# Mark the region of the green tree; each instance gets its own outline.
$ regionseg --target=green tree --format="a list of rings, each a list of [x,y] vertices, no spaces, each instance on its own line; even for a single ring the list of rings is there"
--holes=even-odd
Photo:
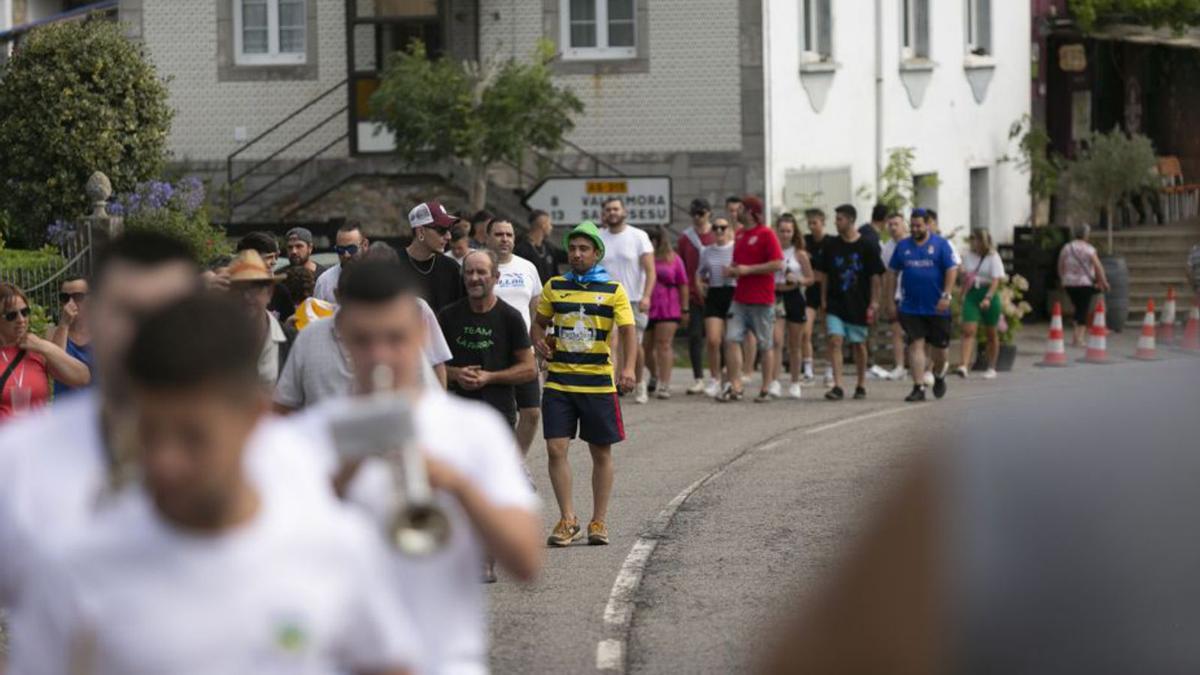
[[[127,191],[158,173],[164,165],[166,143],[173,112],[167,104],[168,90],[138,45],[124,36],[118,23],[90,20],[55,24],[35,29],[8,63],[0,65],[0,147],[4,148],[0,171],[0,211],[6,211],[10,221],[6,235],[11,243],[34,247],[45,239],[45,228],[56,219],[74,219],[89,210],[83,185],[96,169],[108,175],[116,191]]]
[[[471,173],[471,209],[483,208],[487,195],[487,173],[498,161],[519,164],[526,149],[554,152],[560,148],[565,134],[574,128],[573,116],[582,112],[584,106],[574,93],[553,83],[549,64],[555,55],[552,43],[540,41],[531,61],[458,62],[446,58],[428,59],[424,45],[414,40],[408,50],[390,56],[379,87],[370,100],[372,114],[394,134],[397,154],[406,161],[417,162],[433,157],[458,157]]]
[[[1112,230],[1118,204],[1143,190],[1155,188],[1159,183],[1156,171],[1157,157],[1150,139],[1140,134],[1128,135],[1117,128],[1107,133],[1092,132],[1081,145],[1079,155],[1067,164],[1067,176],[1071,189],[1071,204],[1074,214],[1085,222],[1091,222],[1101,211],[1107,215],[1108,231],[1108,253],[1112,254]]]
[[[1072,15],[1085,32],[1091,31],[1097,24],[1111,22],[1129,22],[1149,25],[1155,27],[1167,26],[1181,32],[1189,26],[1200,24],[1200,0],[1070,0],[1069,5]]]

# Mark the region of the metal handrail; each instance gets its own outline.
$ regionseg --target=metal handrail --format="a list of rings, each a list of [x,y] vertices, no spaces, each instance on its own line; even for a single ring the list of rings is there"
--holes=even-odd
[[[324,125],[345,114],[348,109],[348,105],[342,107],[294,139],[263,159],[253,165],[245,171],[230,180],[231,183],[244,177],[254,172],[311,135],[321,129]]]
[[[280,174],[250,195],[233,205],[230,211],[230,217],[232,214],[232,210],[247,203],[270,188],[277,184],[285,178],[313,161],[319,156],[337,144],[345,140],[349,137],[349,131],[339,136],[329,143],[286,171]],[[228,220],[232,221],[231,216]]]
[[[229,155],[227,159],[231,160],[238,155],[244,152],[264,138],[279,128],[333,93],[341,89],[349,83],[349,77],[341,81],[286,117],[257,136],[249,141],[239,149]]]

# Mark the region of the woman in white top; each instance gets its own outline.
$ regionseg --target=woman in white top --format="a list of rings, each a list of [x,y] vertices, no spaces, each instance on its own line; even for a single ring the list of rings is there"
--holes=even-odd
[[[768,394],[776,399],[782,396],[782,387],[778,379],[780,374],[785,334],[789,355],[791,381],[787,395],[793,399],[801,399],[801,378],[802,340],[807,312],[805,290],[815,279],[804,245],[803,237],[798,235],[798,225],[791,213],[783,213],[776,222],[776,233],[783,251],[784,268],[775,273],[776,313],[773,341],[775,354],[770,372],[767,376],[769,381]]]
[[[1062,248],[1058,262],[1058,271],[1062,284],[1074,307],[1074,321],[1072,347],[1081,346],[1083,336],[1090,321],[1091,304],[1097,291],[1108,291],[1108,283],[1106,275],[1096,250],[1088,241],[1091,226],[1080,224],[1073,229],[1074,240]]]
[[[997,295],[999,284],[1007,277],[1002,260],[995,250],[990,234],[987,230],[973,229],[969,237],[968,247],[961,266],[964,291],[962,314],[962,337],[961,352],[962,362],[955,373],[965,378],[971,363],[979,325],[983,325],[986,334],[988,368],[982,377],[993,380],[996,376],[995,367],[999,351],[998,325],[1001,316],[1002,300]]]
[[[722,360],[721,353],[725,331],[725,321],[728,314],[736,281],[724,275],[724,270],[732,264],[733,240],[732,226],[726,218],[714,219],[712,228],[716,238],[714,244],[702,248],[694,282],[704,302],[704,321],[706,337],[707,358],[711,374],[705,388],[705,394],[714,398],[720,393],[721,386],[726,380],[722,370]]]

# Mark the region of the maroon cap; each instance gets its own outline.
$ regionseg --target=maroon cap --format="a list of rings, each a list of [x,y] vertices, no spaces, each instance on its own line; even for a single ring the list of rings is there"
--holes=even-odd
[[[410,224],[413,228],[431,226],[448,228],[456,222],[455,218],[449,215],[443,206],[437,201],[428,201],[420,204],[412,209],[409,213]]]

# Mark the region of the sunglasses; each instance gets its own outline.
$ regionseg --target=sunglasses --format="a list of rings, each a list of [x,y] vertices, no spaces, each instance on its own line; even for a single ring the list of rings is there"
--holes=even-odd
[[[438,236],[443,237],[447,236],[451,231],[449,227],[439,227],[427,226],[427,230],[428,229],[432,230],[438,234]]]
[[[88,294],[84,292],[78,292],[74,293],[59,293],[58,297],[61,304],[65,305],[69,301],[74,300],[77,304],[81,304],[88,296]]]
[[[28,318],[32,312],[29,306],[21,309],[7,312],[3,315],[5,320],[8,322],[13,322],[17,320],[18,316]]]
[[[717,232],[721,232],[725,231],[729,229],[729,226],[713,226],[713,230]]]
[[[348,246],[335,246],[334,249],[335,253],[340,256],[353,256],[358,254],[359,250],[359,245],[350,245]]]

